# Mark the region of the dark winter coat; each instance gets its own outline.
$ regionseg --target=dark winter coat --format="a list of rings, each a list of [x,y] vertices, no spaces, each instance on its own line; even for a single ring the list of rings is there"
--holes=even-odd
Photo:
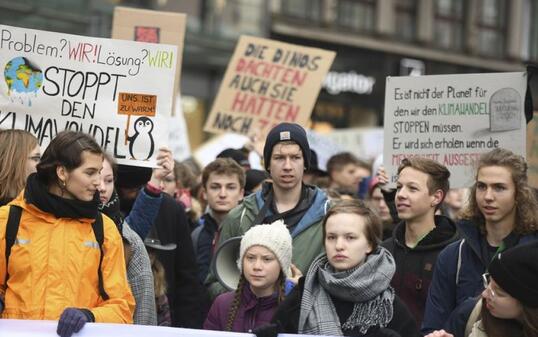
[[[299,283],[279,306],[272,319],[271,322],[276,324],[279,333],[288,333],[297,334],[299,322],[301,301],[304,288],[305,276],[299,280]],[[415,322],[411,314],[405,305],[396,294],[393,304],[393,317],[386,328],[394,331],[401,336],[411,337],[420,336]],[[348,317],[352,314],[354,303],[338,300],[331,296],[332,300],[341,323],[347,321]],[[344,336],[367,336],[376,335],[380,327],[372,327],[367,331],[366,335],[361,334],[357,328],[352,330],[343,330]]]
[[[198,270],[198,279],[202,285],[208,274],[215,244],[216,236],[218,229],[218,225],[215,219],[208,213],[205,213],[200,219],[200,224],[192,231],[191,236],[196,251],[195,252]],[[195,239],[198,242],[194,242]]]
[[[419,326],[422,322],[429,286],[431,282],[434,267],[439,253],[449,244],[457,240],[458,236],[454,222],[448,218],[443,216],[435,216],[435,228],[422,239],[415,248],[408,248],[405,243],[405,233],[406,229],[405,222],[400,222],[396,227],[391,238],[383,242],[382,246],[388,249],[394,257],[396,265],[396,271],[391,283],[397,294],[410,310]]]
[[[157,255],[165,270],[167,285],[167,296],[169,301],[173,327],[201,328],[204,315],[204,306],[206,302],[204,291],[197,278],[197,268],[187,218],[183,206],[167,195],[165,195],[154,224],[159,239],[163,245],[174,243],[178,246],[173,250],[156,250]]]
[[[269,323],[278,305],[277,292],[270,296],[259,298],[251,291],[247,282],[242,291],[240,304],[234,321],[232,325],[232,331],[237,332],[250,332],[255,328],[262,326]],[[225,331],[230,310],[234,299],[235,292],[228,292],[218,296],[213,303],[203,327],[205,330],[212,330]]]
[[[458,230],[463,239],[450,244],[439,254],[435,268],[427,299],[421,331],[425,334],[444,328],[452,312],[466,300],[478,296],[483,290],[482,276],[490,262],[485,251],[487,241],[477,225],[470,221],[461,221],[457,223]],[[522,236],[512,233],[502,241],[506,249],[521,244],[538,240],[538,233]]]

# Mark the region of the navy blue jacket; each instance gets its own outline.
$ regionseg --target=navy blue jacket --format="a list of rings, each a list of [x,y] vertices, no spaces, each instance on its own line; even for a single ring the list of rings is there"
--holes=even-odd
[[[445,328],[449,318],[455,308],[459,306],[467,299],[477,297],[483,290],[482,274],[486,271],[489,262],[483,252],[486,241],[478,226],[470,221],[465,220],[457,223],[458,231],[463,239],[450,244],[440,253],[437,259],[432,280],[428,294],[421,331],[425,334]],[[538,240],[538,232],[521,237],[512,232],[504,241],[506,249],[516,245]]]
[[[214,246],[217,232],[219,227],[215,219],[208,213],[206,213],[200,218],[198,227],[195,228],[191,233],[191,237],[193,241],[193,248],[195,249],[195,253],[198,269],[198,279],[202,285],[207,276],[213,255]]]

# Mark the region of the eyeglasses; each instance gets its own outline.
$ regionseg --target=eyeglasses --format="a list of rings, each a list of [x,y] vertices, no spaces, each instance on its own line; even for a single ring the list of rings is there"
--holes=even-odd
[[[486,272],[487,273],[482,274],[483,284],[486,291],[488,291],[488,294],[492,300],[493,299],[495,298],[495,293],[491,287],[490,286],[491,276],[490,274]]]

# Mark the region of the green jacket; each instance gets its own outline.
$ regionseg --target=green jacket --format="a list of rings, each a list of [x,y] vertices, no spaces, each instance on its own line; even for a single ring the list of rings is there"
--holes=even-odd
[[[322,233],[322,220],[328,208],[328,200],[324,192],[316,187],[314,201],[291,233],[293,249],[292,261],[301,271],[305,275],[311,263],[317,256],[323,252]],[[231,210],[221,224],[221,232],[217,247],[230,238],[243,235],[252,226],[257,214],[264,204],[264,201],[260,190],[254,194],[247,196],[240,205]],[[211,269],[205,281],[211,299],[226,291],[224,287],[220,284]]]

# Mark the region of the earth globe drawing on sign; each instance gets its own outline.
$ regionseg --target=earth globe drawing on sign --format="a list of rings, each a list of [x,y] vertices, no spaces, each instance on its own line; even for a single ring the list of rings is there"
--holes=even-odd
[[[15,57],[6,64],[4,71],[4,76],[8,89],[8,95],[12,102],[17,99],[20,100],[21,104],[24,104],[25,98],[28,100],[28,105],[31,106],[31,95],[37,96],[37,93],[41,87],[43,82],[43,73],[38,67],[32,64],[27,58],[21,57]]]

